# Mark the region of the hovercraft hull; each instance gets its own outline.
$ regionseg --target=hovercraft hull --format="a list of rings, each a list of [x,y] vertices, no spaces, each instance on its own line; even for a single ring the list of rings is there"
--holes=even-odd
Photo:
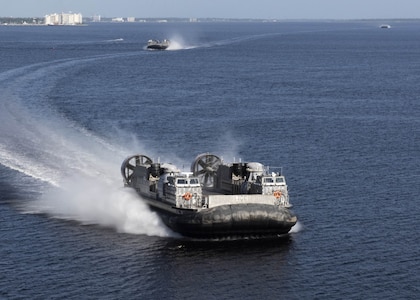
[[[278,236],[288,233],[297,220],[296,217],[291,215],[289,209],[281,209],[275,210],[267,205],[251,204],[244,204],[242,205],[227,205],[216,207],[190,215],[185,215],[181,217],[176,216],[170,217],[168,226],[185,236],[200,238],[213,238],[231,236]]]
[[[150,207],[154,210],[158,212],[165,225],[174,231],[186,237],[199,238],[218,238],[235,236],[246,237],[275,237],[287,234],[290,230],[297,222],[297,218],[290,209],[282,207],[275,207],[271,205],[261,204],[246,204],[224,205],[198,211],[172,208],[165,208],[161,205],[157,206],[148,201]]]
[[[152,46],[147,46],[147,49],[152,50],[165,50],[169,47],[168,46],[158,45],[150,45]]]

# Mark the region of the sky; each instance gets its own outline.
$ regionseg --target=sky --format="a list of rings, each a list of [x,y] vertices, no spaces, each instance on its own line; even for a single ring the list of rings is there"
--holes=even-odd
[[[85,17],[96,15],[107,17],[166,18],[172,17],[189,18],[245,18],[268,19],[380,19],[403,18],[420,18],[420,0],[281,0],[0,0],[0,17],[42,17],[48,14],[66,12],[80,13]]]

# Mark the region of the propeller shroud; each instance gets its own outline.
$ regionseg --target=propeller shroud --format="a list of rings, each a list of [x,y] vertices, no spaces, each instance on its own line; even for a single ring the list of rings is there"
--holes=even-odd
[[[136,166],[146,165],[150,165],[153,163],[152,159],[145,155],[140,154],[136,154],[129,157],[124,160],[121,166],[121,172],[122,176],[124,179],[125,184],[128,184],[131,180],[134,170]]]
[[[214,187],[215,178],[217,174],[217,170],[222,163],[222,160],[218,156],[208,153],[198,154],[191,166],[191,171],[193,175],[198,177],[202,186],[206,188],[210,188]]]

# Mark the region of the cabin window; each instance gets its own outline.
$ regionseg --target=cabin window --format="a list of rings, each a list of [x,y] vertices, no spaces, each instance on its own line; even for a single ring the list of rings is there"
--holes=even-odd
[[[177,182],[177,184],[188,184],[188,183],[187,179],[178,179]]]
[[[284,182],[284,178],[282,177],[277,177],[276,180],[277,183],[283,183]]]
[[[197,178],[194,178],[190,179],[190,184],[198,184],[199,183]]]
[[[273,181],[274,183],[273,178],[264,178],[264,182],[267,183],[273,183]]]

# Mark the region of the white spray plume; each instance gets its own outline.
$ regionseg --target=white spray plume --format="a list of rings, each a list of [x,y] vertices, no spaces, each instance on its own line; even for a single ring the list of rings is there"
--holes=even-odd
[[[126,156],[132,154],[130,150],[120,147],[120,143],[100,137],[61,115],[52,107],[48,105],[42,96],[54,82],[49,83],[45,78],[54,81],[56,76],[45,76],[53,73],[61,74],[62,69],[68,69],[69,64],[74,67],[96,58],[89,58],[85,60],[65,60],[33,65],[0,74],[0,118],[2,122],[0,129],[0,164],[40,180],[39,188],[43,189],[46,184],[49,188],[38,200],[27,203],[26,212],[46,213],[52,217],[73,219],[84,223],[92,223],[112,227],[121,232],[161,236],[170,236],[170,232],[162,223],[158,216],[130,189],[124,189],[122,179],[119,173],[121,163]],[[130,146],[141,148],[139,142],[128,142]],[[27,94],[36,96],[27,98]],[[134,140],[131,136],[127,140]]]
[[[195,48],[198,46],[191,45],[186,42],[185,41],[183,37],[177,34],[178,35],[173,35],[170,39],[170,44],[167,50],[174,50],[191,49]]]
[[[162,223],[156,213],[151,212],[147,205],[142,201],[133,189],[121,187],[117,182],[113,185],[102,180],[84,176],[79,176],[68,179],[58,187],[51,188],[49,192],[45,193],[41,199],[32,204],[38,211],[49,214],[57,218],[69,219],[78,221],[84,224],[98,224],[103,226],[115,228],[119,232],[135,234],[141,234],[166,237],[173,234]]]
[[[289,233],[296,233],[300,232],[304,230],[304,226],[303,225],[299,220],[291,229]]]

